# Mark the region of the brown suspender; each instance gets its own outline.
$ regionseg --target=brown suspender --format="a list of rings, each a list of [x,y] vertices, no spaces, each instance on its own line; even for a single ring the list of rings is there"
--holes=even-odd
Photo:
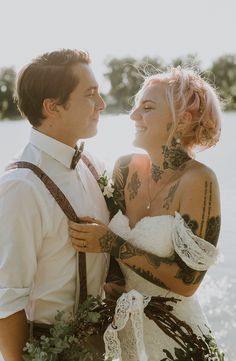
[[[18,161],[11,164],[5,169],[8,170],[20,168],[27,168],[33,171],[38,178],[44,183],[46,187],[69,220],[79,223],[80,220],[70,203],[64,194],[60,189],[48,175],[36,165],[32,163],[24,161]],[[81,303],[86,299],[87,295],[87,286],[86,263],[86,254],[84,253],[78,252],[78,258],[77,267],[79,263],[78,271],[79,273],[80,288],[79,299],[79,303]],[[95,168],[88,158],[83,154],[82,154],[81,158],[95,178],[97,180],[99,176]],[[76,291],[77,294],[77,288]]]

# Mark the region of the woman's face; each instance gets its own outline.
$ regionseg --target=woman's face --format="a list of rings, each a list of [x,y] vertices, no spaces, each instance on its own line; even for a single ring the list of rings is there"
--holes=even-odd
[[[172,124],[172,116],[171,111],[168,105],[165,94],[165,89],[166,85],[162,83],[157,83],[155,84],[150,84],[144,88],[141,92],[136,105],[131,113],[130,118],[135,121],[135,126],[136,130],[135,137],[133,144],[138,147],[142,148],[148,151],[154,151],[158,148],[166,145],[170,132]]]

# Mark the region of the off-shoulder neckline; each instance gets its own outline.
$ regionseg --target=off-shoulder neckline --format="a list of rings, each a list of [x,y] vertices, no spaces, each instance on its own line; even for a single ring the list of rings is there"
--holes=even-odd
[[[177,216],[178,216],[181,218],[183,217],[176,211],[175,210],[175,215],[170,215],[166,214],[164,215],[150,216],[146,216],[142,218],[137,222],[136,223],[132,228],[130,227],[129,220],[128,216],[122,213],[120,209],[119,211],[114,217],[120,213],[127,221],[127,223],[130,229],[131,230],[135,229],[137,226],[139,224],[145,220],[146,219],[151,219],[168,218],[173,219]]]

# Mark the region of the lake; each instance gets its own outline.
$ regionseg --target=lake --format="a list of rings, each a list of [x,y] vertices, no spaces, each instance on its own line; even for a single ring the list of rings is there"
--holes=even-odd
[[[236,219],[236,112],[229,112],[224,114],[221,139],[217,146],[213,148],[196,155],[196,158],[206,164],[214,170],[218,178],[221,192],[222,224],[221,234],[219,244],[222,255],[220,263],[210,269],[201,286],[198,292],[201,303],[205,311],[214,333],[219,343],[226,353],[228,361],[236,360],[236,345],[235,341],[236,337],[236,243],[234,227]],[[86,140],[85,147],[97,156],[105,161],[109,170],[111,170],[116,159],[121,155],[133,152],[142,152],[132,146],[133,132],[133,122],[129,120],[127,115],[112,116],[106,115],[101,117],[98,135],[94,138]],[[25,120],[20,121],[4,121],[0,122],[0,173],[2,173],[5,166],[14,154],[20,150],[28,140],[30,129],[30,125]]]

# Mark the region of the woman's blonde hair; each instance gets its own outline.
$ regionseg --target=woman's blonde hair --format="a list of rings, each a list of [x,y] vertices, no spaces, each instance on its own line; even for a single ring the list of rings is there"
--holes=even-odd
[[[142,87],[136,96],[136,101],[140,94],[148,85],[161,83],[165,85],[165,95],[172,114],[173,122],[171,137],[176,136],[180,138],[182,144],[190,148],[196,147],[200,149],[204,149],[209,148],[217,143],[219,139],[221,128],[221,105],[215,89],[195,71],[178,66],[177,68],[172,67],[167,72],[159,73],[146,77]],[[185,112],[191,113],[192,121],[181,126],[179,120]]]

